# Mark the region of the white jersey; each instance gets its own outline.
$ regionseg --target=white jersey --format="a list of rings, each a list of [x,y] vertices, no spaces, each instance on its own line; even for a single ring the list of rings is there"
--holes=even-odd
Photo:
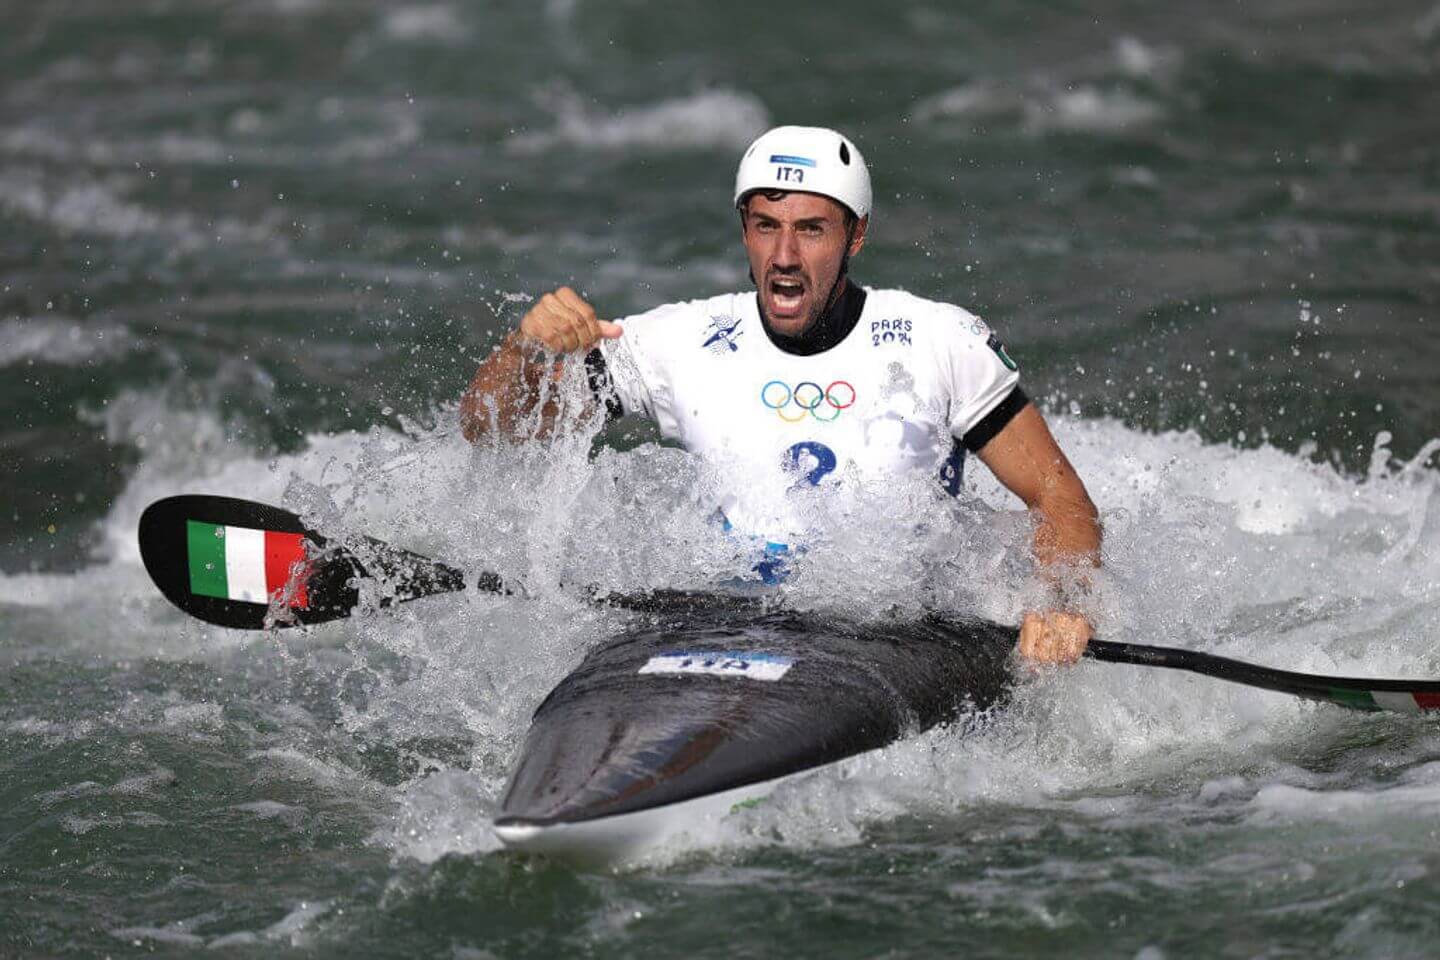
[[[772,342],[761,325],[755,293],[732,294],[664,306],[620,320],[624,336],[601,344],[612,384],[625,411],[651,417],[665,437],[674,439],[721,470],[730,491],[718,505],[737,528],[771,538],[798,532],[785,500],[787,491],[806,484],[829,485],[847,474],[868,483],[921,470],[936,475],[952,494],[958,493],[963,450],[958,442],[1016,390],[1018,371],[984,321],[963,309],[897,291],[867,289],[863,310],[853,330],[837,345],[808,357],[787,353]]]

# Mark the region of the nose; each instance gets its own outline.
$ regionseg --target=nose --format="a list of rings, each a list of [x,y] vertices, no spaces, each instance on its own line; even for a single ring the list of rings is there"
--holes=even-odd
[[[787,228],[781,230],[776,244],[773,260],[774,266],[783,269],[798,267],[801,263],[799,246],[797,233],[791,229]]]

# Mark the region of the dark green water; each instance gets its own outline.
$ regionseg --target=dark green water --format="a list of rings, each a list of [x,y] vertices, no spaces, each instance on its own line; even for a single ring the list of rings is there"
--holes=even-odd
[[[498,855],[487,825],[533,706],[584,650],[619,624],[555,591],[529,603],[452,597],[282,640],[205,631],[164,606],[139,568],[133,523],[150,499],[189,490],[258,497],[462,563],[553,582],[575,572],[623,588],[695,581],[708,567],[701,519],[686,516],[698,468],[675,450],[469,450],[455,432],[453,399],[528,294],[572,282],[610,316],[746,284],[728,191],[739,149],[771,122],[843,127],[864,149],[876,179],[876,219],[857,276],[970,306],[998,326],[1107,517],[1107,573],[1098,588],[1107,637],[1192,645],[1311,672],[1440,677],[1440,483],[1433,468],[1440,396],[1440,6],[1427,2],[831,4],[385,4],[354,0],[86,0],[48,5],[0,1],[0,795],[0,956],[182,953],[499,956],[1426,955],[1440,930],[1440,740],[1431,720],[1353,715],[1206,681],[1090,665],[1025,686],[1012,711],[972,737],[944,731],[786,789],[771,802],[634,871],[597,875]],[[940,555],[998,618],[1023,607],[1022,536],[1007,520],[978,520],[948,544],[893,544],[883,515],[833,551],[817,550],[796,600],[914,604],[908,570]],[[1013,508],[983,475],[971,478],[980,501]]]

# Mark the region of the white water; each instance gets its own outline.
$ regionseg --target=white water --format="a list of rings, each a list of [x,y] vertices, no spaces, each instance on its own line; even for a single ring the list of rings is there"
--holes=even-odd
[[[145,657],[226,664],[235,656],[275,658],[280,674],[297,667],[366,680],[366,694],[341,703],[342,730],[361,741],[399,744],[417,772],[397,787],[379,784],[311,746],[324,733],[298,704],[288,720],[296,729],[253,757],[272,777],[375,801],[374,843],[420,861],[496,848],[487,825],[531,712],[550,687],[621,620],[580,602],[580,585],[594,583],[620,590],[701,585],[736,560],[705,519],[704,492],[713,482],[685,452],[651,446],[590,456],[588,436],[525,447],[469,448],[444,416],[438,431],[313,437],[303,453],[267,459],[228,442],[208,416],[171,414],[157,398],[133,397],[108,415],[110,439],[141,444],[146,457],[104,523],[95,565],[73,574],[0,576],[0,603],[16,614],[19,653],[102,663]],[[1143,435],[1116,422],[1057,417],[1053,427],[1105,514],[1105,567],[1095,580],[1092,611],[1099,634],[1111,639],[1192,647],[1309,673],[1440,678],[1440,473],[1426,467],[1439,442],[1407,464],[1391,462],[1381,440],[1367,477],[1352,477],[1288,452],[1206,445],[1192,434]],[[1089,663],[1038,673],[1019,690],[1012,708],[977,731],[940,730],[784,787],[767,804],[729,817],[679,850],[746,848],[775,843],[801,848],[855,843],[868,826],[902,816],[941,817],[992,804],[1054,811],[1100,823],[1224,816],[1245,823],[1432,816],[1440,800],[1440,768],[1429,762],[1392,778],[1384,755],[1322,777],[1296,761],[1309,744],[1392,730],[1398,743],[1433,738],[1427,720],[1363,715],[1175,672]],[[206,628],[173,611],[147,583],[134,541],[135,523],[147,502],[182,491],[232,495],[287,505],[331,535],[368,533],[463,567],[494,570],[528,585],[529,600],[467,595],[437,597],[296,635],[256,636]],[[920,488],[864,492],[857,522],[812,548],[787,591],[795,605],[827,605],[856,613],[937,601],[1013,622],[1036,595],[1028,574],[1027,523],[980,465],[969,465],[971,500],[956,506]],[[235,720],[217,705],[159,694],[105,722],[142,728],[162,725],[211,739]],[[409,745],[437,736],[471,744],[461,767]],[[58,739],[86,735],[38,714],[20,721],[26,731]],[[304,818],[303,809],[251,805],[252,817]]]
[[[606,115],[593,113],[579,94],[565,88],[556,88],[544,98],[556,121],[553,131],[517,134],[506,140],[507,149],[521,154],[540,153],[561,145],[599,150],[647,149],[664,151],[714,148],[740,151],[772,122],[762,100],[750,93],[724,89],[710,90],[637,106]]]

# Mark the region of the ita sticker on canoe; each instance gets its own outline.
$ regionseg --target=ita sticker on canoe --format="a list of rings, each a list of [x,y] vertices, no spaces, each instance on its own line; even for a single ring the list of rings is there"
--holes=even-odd
[[[665,675],[702,675],[739,677],[770,682],[780,680],[794,664],[790,657],[764,653],[730,652],[667,653],[651,657],[639,670],[638,674]]]

